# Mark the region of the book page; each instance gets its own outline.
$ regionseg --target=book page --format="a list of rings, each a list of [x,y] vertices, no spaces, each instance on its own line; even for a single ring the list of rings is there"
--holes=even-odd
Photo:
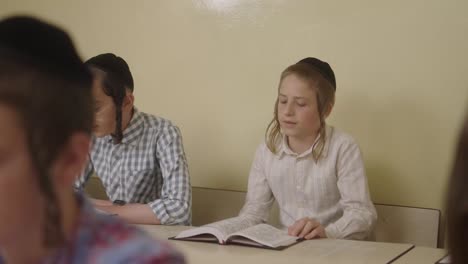
[[[241,230],[246,229],[255,225],[257,223],[253,221],[243,217],[232,217],[234,218],[229,218],[224,220],[208,224],[203,226],[204,227],[211,227],[221,231],[224,235],[226,237],[230,234],[237,232]]]
[[[265,224],[260,224],[235,233],[230,236],[229,241],[237,242],[238,243],[242,243],[242,240],[237,237],[239,236],[244,237],[252,240],[258,243],[274,248],[282,246],[287,246],[296,243],[298,237],[291,236],[287,235],[286,230],[281,230],[269,225]]]
[[[202,240],[206,241],[207,237],[200,235],[210,234],[216,237],[220,244],[224,244],[226,237],[230,234],[249,227],[254,225],[255,222],[239,217],[235,217],[208,224],[197,228],[193,228],[188,230],[183,231],[176,236],[175,239],[189,238],[191,237],[193,238],[189,240]],[[202,237],[204,239],[197,239]]]
[[[181,239],[197,241],[217,241],[220,243],[224,243],[225,237],[223,233],[216,229],[211,227],[201,226],[203,227],[194,228],[182,231],[178,235],[173,238],[177,239]],[[210,236],[207,235],[211,235],[211,240],[210,237]]]

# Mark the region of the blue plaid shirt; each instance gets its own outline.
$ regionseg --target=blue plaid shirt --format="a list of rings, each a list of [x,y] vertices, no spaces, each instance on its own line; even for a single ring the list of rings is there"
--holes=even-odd
[[[75,184],[77,189],[82,189],[91,175],[95,172],[101,180],[108,196],[111,201],[121,200],[127,203],[140,203],[149,205],[162,224],[172,225],[176,224],[191,225],[191,188],[187,162],[183,148],[182,139],[179,129],[168,120],[141,112],[135,108],[132,119],[123,133],[123,141],[119,144],[114,144],[111,135],[93,139],[93,146],[90,156],[90,162]]]
[[[97,264],[120,263],[153,264],[181,264],[185,263],[183,256],[172,248],[167,242],[154,240],[153,238],[141,230],[125,223],[117,217],[96,213],[90,203],[78,194],[78,199],[80,206],[80,214],[77,220],[76,228],[72,234],[71,239],[62,247],[58,249],[48,256],[38,262],[42,264]],[[0,255],[0,264],[4,263]]]

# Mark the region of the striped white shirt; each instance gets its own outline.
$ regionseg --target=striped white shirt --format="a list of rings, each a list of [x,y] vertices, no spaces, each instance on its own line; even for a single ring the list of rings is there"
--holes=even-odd
[[[168,120],[148,114],[140,112],[135,108],[133,116],[128,126],[123,133],[123,141],[119,144],[114,144],[111,135],[93,139],[93,146],[90,155],[90,160],[87,167],[75,184],[76,188],[82,189],[90,176],[95,172],[102,182],[108,196],[111,201],[121,200],[127,203],[140,203],[149,205],[162,224],[180,224],[189,225],[191,221],[191,188],[187,162],[183,148],[182,139],[179,129]]]
[[[249,177],[246,202],[239,216],[249,218],[259,223],[267,221],[271,206],[276,198],[280,209],[280,224],[285,228],[292,225],[295,221],[305,217],[314,218],[324,226],[328,237],[333,238],[366,239],[370,233],[377,217],[375,208],[370,198],[364,164],[361,156],[360,149],[352,137],[327,125],[327,138],[321,158],[316,162],[312,155],[313,146],[300,155],[295,153],[288,147],[285,136],[279,147],[278,154],[273,154],[264,143],[258,146]]]

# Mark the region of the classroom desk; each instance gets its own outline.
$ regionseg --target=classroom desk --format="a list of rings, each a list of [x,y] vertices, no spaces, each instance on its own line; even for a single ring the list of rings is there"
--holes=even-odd
[[[316,240],[304,241],[281,251],[270,250],[236,245],[221,245],[210,243],[168,240],[169,242],[182,252],[189,263],[211,263],[236,264],[263,263],[274,264],[278,263],[285,264],[305,263],[309,264],[320,263],[340,264],[361,263],[377,264],[380,263],[389,263],[397,258],[409,250],[413,248],[413,245],[407,244],[386,243],[348,240],[320,239]],[[165,240],[169,237],[174,236],[183,230],[190,228],[185,226],[170,226],[140,225],[140,227],[159,239]]]
[[[395,264],[428,264],[435,263],[444,257],[448,252],[444,249],[437,248],[419,247],[416,247],[392,263]]]

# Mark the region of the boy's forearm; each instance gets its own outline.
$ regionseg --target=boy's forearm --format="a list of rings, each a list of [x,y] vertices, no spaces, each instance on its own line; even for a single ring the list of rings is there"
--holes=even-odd
[[[99,209],[105,211],[109,213],[116,214],[121,218],[132,224],[160,224],[160,221],[154,213],[150,206],[146,204],[129,204],[121,206],[111,204],[107,206],[103,205],[95,205]]]

